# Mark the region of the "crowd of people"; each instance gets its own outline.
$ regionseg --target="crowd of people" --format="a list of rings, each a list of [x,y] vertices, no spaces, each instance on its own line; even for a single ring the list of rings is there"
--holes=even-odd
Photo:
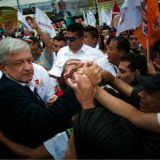
[[[1,73],[0,85],[0,158],[30,158],[79,159],[136,158],[160,158],[159,145],[160,147],[160,109],[159,104],[160,92],[160,40],[156,41],[150,49],[150,62],[146,58],[146,51],[140,43],[133,30],[125,31],[116,37],[113,28],[109,26],[84,26],[79,23],[71,23],[65,30],[60,32],[52,39],[45,33],[39,27],[34,19],[28,19],[28,23],[36,31],[34,32],[15,30],[12,23],[6,23],[6,27],[0,29],[0,75]]]

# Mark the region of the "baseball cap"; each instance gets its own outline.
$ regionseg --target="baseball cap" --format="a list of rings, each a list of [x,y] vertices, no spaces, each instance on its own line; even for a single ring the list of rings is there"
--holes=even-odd
[[[140,84],[145,88],[149,89],[158,90],[156,91],[160,90],[160,73],[157,73],[157,74],[150,76],[140,76],[136,77],[138,83]]]
[[[49,70],[48,74],[49,72],[49,74],[57,77],[61,77],[61,76],[63,69],[63,68],[56,66],[55,66],[50,69],[52,70]]]
[[[62,58],[56,61],[55,62],[53,65],[53,66],[49,72],[48,71],[49,74],[57,77],[61,77],[62,75],[63,69],[64,63],[65,65],[66,59],[64,58]]]

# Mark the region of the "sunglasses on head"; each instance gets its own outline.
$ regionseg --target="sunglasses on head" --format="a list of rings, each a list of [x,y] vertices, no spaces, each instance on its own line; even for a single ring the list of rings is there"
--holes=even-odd
[[[72,42],[76,41],[76,40],[80,38],[78,37],[66,37],[66,40]]]

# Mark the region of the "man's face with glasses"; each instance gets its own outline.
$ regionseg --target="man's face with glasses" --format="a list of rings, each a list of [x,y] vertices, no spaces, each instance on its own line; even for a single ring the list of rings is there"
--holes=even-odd
[[[82,37],[78,36],[76,32],[69,32],[68,30],[66,38],[67,40],[68,45],[72,52],[76,51],[74,52],[76,52],[80,49],[83,44],[83,35]]]

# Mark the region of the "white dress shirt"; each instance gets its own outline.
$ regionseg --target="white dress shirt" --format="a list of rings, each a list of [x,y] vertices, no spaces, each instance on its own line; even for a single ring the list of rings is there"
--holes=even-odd
[[[107,71],[111,73],[116,77],[117,71],[118,73],[118,68],[114,65],[109,62],[108,60],[108,56],[106,55],[103,57],[99,58],[96,62],[102,69]]]
[[[61,77],[61,74],[63,70],[63,67],[66,61],[70,59],[77,59],[83,61],[92,61],[94,62],[101,57],[105,56],[104,55],[100,50],[93,48],[84,44],[83,45],[80,50],[76,53],[74,53],[70,50],[69,46],[64,46],[66,47],[61,48],[57,54],[57,59],[54,63],[52,68],[49,72],[49,74],[59,77]]]
[[[46,69],[41,66],[37,64],[33,63],[34,72],[33,79],[34,83],[35,81],[35,87],[36,85],[37,92],[44,102],[46,103],[50,97],[54,94],[54,85],[51,84],[51,81],[47,71],[46,70]]]

